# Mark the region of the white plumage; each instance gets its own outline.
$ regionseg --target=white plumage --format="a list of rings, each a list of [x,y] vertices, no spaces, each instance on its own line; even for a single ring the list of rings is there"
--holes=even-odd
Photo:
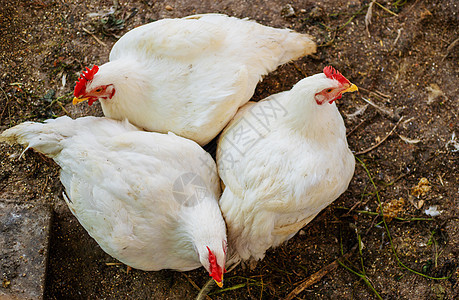
[[[289,61],[315,52],[316,46],[309,36],[286,29],[271,28],[246,19],[240,19],[219,14],[202,14],[179,19],[165,19],[137,27],[126,34],[112,47],[109,62],[99,67],[98,71],[93,70],[94,76],[83,76],[81,87],[76,86],[74,103],[86,100],[93,101],[100,100],[105,116],[121,120],[126,118],[132,123],[146,130],[166,133],[170,131],[195,141],[202,145],[206,144],[218,134],[235,114],[238,108],[249,100],[262,76]]]
[[[306,78],[297,83],[291,90],[271,96],[257,103],[250,102],[242,108],[221,135],[217,151],[217,165],[222,182],[225,187],[219,203],[227,225],[229,249],[231,258],[227,264],[240,260],[258,260],[263,258],[267,249],[277,246],[290,238],[317,215],[324,208],[345,191],[353,175],[355,163],[353,155],[348,148],[344,123],[334,102],[343,92],[356,90],[355,86],[332,68],[325,68],[323,73]]]
[[[144,270],[173,269],[183,271],[194,269],[203,265],[209,273],[222,274],[225,265],[226,237],[225,225],[217,201],[220,192],[219,181],[213,159],[196,143],[171,133],[167,134],[144,132],[125,121],[118,121],[105,118],[86,117],[73,120],[67,116],[52,120],[48,120],[44,123],[25,122],[7,130],[0,135],[0,141],[23,144],[53,158],[61,168],[60,178],[66,192],[65,199],[70,209],[82,225],[107,253],[129,266]],[[216,264],[211,262],[210,250],[216,258]]]

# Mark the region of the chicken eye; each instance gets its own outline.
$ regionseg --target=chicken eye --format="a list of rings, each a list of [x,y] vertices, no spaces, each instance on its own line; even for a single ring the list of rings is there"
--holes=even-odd
[[[329,93],[333,90],[330,88],[325,91],[328,93]]]
[[[97,93],[101,92],[102,90],[102,88],[98,88],[94,91]]]

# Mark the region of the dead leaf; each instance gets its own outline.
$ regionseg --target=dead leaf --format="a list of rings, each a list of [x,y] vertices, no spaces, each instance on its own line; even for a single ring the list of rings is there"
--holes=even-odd
[[[394,199],[389,202],[382,203],[383,210],[383,214],[386,219],[387,222],[389,222],[394,218],[398,217],[399,214],[405,210],[404,208],[405,204],[405,200],[406,199],[402,198],[397,199]],[[376,211],[379,212],[379,206]]]
[[[423,196],[428,193],[431,189],[430,183],[429,182],[427,178],[421,178],[419,182],[416,186],[412,188],[411,193],[412,195],[418,198],[421,196]]]
[[[424,8],[424,11],[421,12],[420,17],[421,20],[426,18],[427,17],[432,16],[432,14],[428,9]]]
[[[417,205],[417,208],[420,209],[421,209],[424,204],[424,200],[420,200]]]
[[[2,287],[4,288],[8,288],[11,283],[10,281],[4,278],[3,280]]]
[[[428,92],[428,97],[427,104],[430,104],[434,101],[439,97],[444,95],[443,91],[440,88],[437,84],[433,83],[429,85],[431,86],[426,87],[426,89]]]

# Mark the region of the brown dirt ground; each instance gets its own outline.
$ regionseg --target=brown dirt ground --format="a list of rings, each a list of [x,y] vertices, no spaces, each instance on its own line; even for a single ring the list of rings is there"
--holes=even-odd
[[[348,128],[350,148],[357,152],[369,148],[384,138],[403,116],[395,131],[380,145],[370,152],[358,156],[368,168],[385,204],[404,198],[397,215],[405,220],[393,219],[388,225],[397,256],[406,266],[432,277],[452,276],[444,280],[432,280],[413,273],[399,266],[379,216],[371,215],[378,206],[373,186],[359,162],[350,189],[286,244],[269,252],[254,271],[237,268],[226,276],[225,287],[233,290],[211,289],[211,299],[262,299],[283,298],[308,277],[341,256],[340,249],[347,253],[356,243],[359,234],[364,246],[360,254],[355,250],[344,264],[361,274],[364,267],[369,282],[383,299],[458,299],[458,243],[459,239],[458,206],[459,183],[458,156],[451,139],[454,132],[459,135],[458,120],[458,4],[456,0],[403,1],[377,1],[391,13],[374,3],[369,34],[365,28],[365,17],[370,1],[348,0],[313,1],[257,0],[214,1],[208,0],[120,1],[115,18],[91,17],[87,14],[108,12],[114,2],[93,0],[2,0],[0,11],[0,130],[27,120],[37,121],[66,114],[76,117],[88,114],[102,115],[97,103],[91,108],[85,105],[73,107],[70,102],[73,83],[84,66],[106,62],[111,47],[119,36],[138,25],[167,17],[180,17],[196,13],[217,12],[239,17],[248,17],[266,25],[291,28],[314,36],[320,46],[316,55],[285,65],[265,78],[256,91],[255,100],[289,88],[302,77],[320,72],[324,66],[332,64],[360,88],[360,94],[346,95],[338,104]],[[62,188],[58,178],[58,169],[52,161],[30,151],[20,160],[9,156],[20,152],[20,148],[1,145],[0,198],[32,203],[49,203],[55,209],[45,299],[178,299],[195,297],[197,291],[191,281],[201,288],[209,277],[203,269],[182,273],[170,271],[146,272],[135,270],[126,275],[125,266],[110,266],[105,264],[117,261],[104,253],[72,216],[61,198]],[[296,296],[301,299],[369,299],[377,297],[363,279],[339,266]],[[430,182],[431,190],[418,198],[411,195],[411,190],[424,176]],[[413,221],[412,218],[428,218],[423,211],[431,205],[437,205],[442,214],[432,220]],[[366,104],[362,98],[369,99],[388,113],[369,105],[363,114],[352,117],[352,113]],[[281,11],[290,3],[297,13],[289,17]],[[125,20],[123,29],[115,28],[117,19]],[[438,90],[437,97],[432,97],[431,88]]]

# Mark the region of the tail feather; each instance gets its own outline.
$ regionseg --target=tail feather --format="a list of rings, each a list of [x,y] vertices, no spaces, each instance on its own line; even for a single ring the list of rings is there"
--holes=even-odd
[[[110,137],[130,131],[138,131],[138,128],[130,124],[127,120],[119,121],[106,118],[101,118],[89,116],[75,119],[65,116],[55,119],[51,119],[47,120],[43,123],[31,122],[25,122],[4,131],[0,136],[0,142],[5,142],[11,144],[20,144],[27,147],[25,149],[32,148],[52,158],[56,157],[62,150],[65,146],[64,141],[75,136],[86,134],[95,138],[102,137]]]
[[[0,136],[0,142],[5,142],[11,144],[19,144],[27,147],[24,151],[24,153],[27,149],[32,148],[50,157],[55,157],[62,149],[60,142],[63,138],[61,134],[57,133],[44,123],[29,122],[25,122],[4,131]]]
[[[293,31],[290,31],[285,40],[280,44],[285,52],[280,59],[279,65],[284,64],[292,60],[295,60],[304,56],[312,54],[316,52],[316,44],[309,35],[305,34],[298,33]]]
[[[283,29],[266,26],[260,24],[247,18],[241,19],[220,14],[201,14],[186,17],[183,19],[198,19],[206,23],[211,23],[222,29],[227,37],[227,44],[230,48],[232,44],[238,47],[244,47],[250,50],[245,53],[241,53],[239,57],[246,57],[249,64],[252,60],[256,64],[266,65],[268,73],[278,66],[316,52],[316,45],[311,36],[293,31],[289,29]]]

